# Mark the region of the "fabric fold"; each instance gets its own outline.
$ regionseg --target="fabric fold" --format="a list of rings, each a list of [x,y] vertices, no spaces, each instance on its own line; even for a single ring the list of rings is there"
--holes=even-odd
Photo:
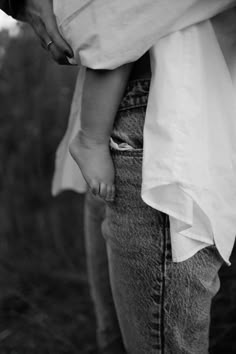
[[[59,27],[63,36],[67,39],[74,51],[75,55],[75,61],[87,67],[95,69],[113,69],[126,63],[135,61],[159,41],[163,37],[171,33],[208,19],[234,5],[236,1],[230,0],[130,0],[81,0],[83,1],[73,0],[62,1],[60,0],[54,0],[54,9]]]
[[[234,25],[235,21],[235,10],[228,10],[231,17],[229,22],[226,14],[219,15],[219,20],[209,21],[213,16],[236,5],[234,0],[144,0],[117,1],[107,0],[83,0],[78,8],[78,0],[69,0],[65,2],[54,0],[54,7],[61,32],[71,45],[74,51],[77,64],[82,64],[82,76],[85,66],[95,69],[113,69],[125,63],[136,61],[149,49],[151,58],[152,76],[144,130],[144,148],[142,197],[145,203],[168,214],[170,219],[173,261],[184,261],[202,248],[215,243],[222,258],[228,263],[235,239],[236,221],[236,110],[235,103],[236,53]],[[74,97],[76,113],[71,114],[68,129],[58,151],[54,187],[54,194],[61,188],[71,187],[78,191],[86,190],[81,173],[68,153],[68,144],[78,131],[80,124],[80,100],[83,84],[82,79],[78,87],[79,97]]]
[[[199,24],[174,33],[160,40],[151,50],[152,79],[144,129],[144,152],[142,198],[148,204],[170,215],[173,245],[175,243],[173,258],[178,261],[183,258],[181,238],[190,238],[199,241],[204,245],[216,243],[224,260],[229,263],[229,258],[234,242],[236,227],[236,185],[235,181],[236,171],[236,110],[233,83],[221,49],[210,21],[204,21]],[[223,238],[229,239],[224,246]],[[155,118],[152,112],[156,112]]]

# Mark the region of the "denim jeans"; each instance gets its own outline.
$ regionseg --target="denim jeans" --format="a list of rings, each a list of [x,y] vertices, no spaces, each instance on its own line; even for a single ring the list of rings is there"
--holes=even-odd
[[[215,246],[205,248],[186,261],[179,263],[172,262],[171,253],[169,220],[167,215],[148,206],[141,199],[143,128],[149,88],[149,80],[137,80],[129,83],[116,118],[112,135],[113,140],[117,142],[124,142],[135,148],[131,151],[112,150],[115,172],[116,197],[114,203],[107,203],[105,218],[102,226],[103,236],[105,237],[112,297],[114,302],[113,313],[114,317],[108,315],[110,323],[117,323],[111,326],[113,338],[119,339],[121,334],[125,349],[128,354],[203,354],[208,353],[210,314],[211,300],[219,289],[219,282],[218,271],[223,262]],[[105,286],[106,282],[101,280],[98,285]],[[104,303],[109,305],[109,300]]]
[[[125,353],[123,343],[112,296],[109,277],[108,264],[105,240],[102,235],[101,226],[105,216],[105,204],[101,199],[94,197],[91,193],[87,192],[85,200],[85,210],[84,217],[86,255],[89,283],[91,296],[94,304],[94,308],[97,322],[97,342],[99,350],[103,354],[121,354]]]

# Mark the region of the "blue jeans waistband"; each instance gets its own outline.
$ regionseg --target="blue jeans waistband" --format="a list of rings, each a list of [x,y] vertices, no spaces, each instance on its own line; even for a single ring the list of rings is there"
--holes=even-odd
[[[137,107],[146,106],[147,104],[150,85],[150,79],[138,79],[136,80],[131,80],[128,84],[126,88],[124,96],[120,104],[118,112],[119,111]]]

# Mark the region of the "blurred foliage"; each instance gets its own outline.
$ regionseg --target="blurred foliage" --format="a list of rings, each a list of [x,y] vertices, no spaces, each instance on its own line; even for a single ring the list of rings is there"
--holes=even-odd
[[[45,257],[44,251],[52,249],[53,243],[57,251],[61,252],[58,242],[64,244],[67,250],[77,248],[74,243],[76,239],[71,233],[65,235],[65,225],[69,224],[61,217],[55,220],[56,205],[50,194],[51,183],[54,165],[55,150],[65,130],[76,73],[74,68],[58,66],[48,59],[47,53],[44,53],[32,33],[24,29],[20,37],[8,41],[6,54],[1,69],[0,92],[1,109],[0,114],[1,127],[0,132],[0,179],[1,187],[0,210],[1,225],[0,232],[2,245],[0,252],[6,252],[16,260],[18,256],[25,255],[25,261],[30,260],[30,263],[39,261],[38,257]],[[62,265],[68,267],[78,266],[78,257],[68,256],[66,260],[61,259]],[[40,262],[42,267],[52,267],[55,262],[58,268],[58,261],[53,254],[44,262]],[[82,213],[82,200],[81,200],[77,211]]]
[[[0,276],[0,353],[3,354],[90,353],[94,352],[94,318],[91,309],[91,303],[88,293],[83,235],[83,196],[68,191],[56,198],[51,197],[51,183],[54,166],[55,151],[66,127],[77,70],[75,67],[61,67],[54,63],[42,49],[29,27],[23,27],[20,36],[10,39],[7,32],[0,32],[0,97]]]

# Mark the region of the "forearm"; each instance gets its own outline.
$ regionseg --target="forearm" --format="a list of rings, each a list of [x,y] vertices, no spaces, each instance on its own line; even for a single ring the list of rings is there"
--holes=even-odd
[[[121,100],[133,67],[134,67],[134,63],[128,63],[117,68],[113,70],[95,70],[87,69],[88,77],[88,84],[90,88],[93,92],[92,95],[96,93],[96,97],[98,97],[98,101],[103,103],[108,101],[111,111],[113,108],[114,112],[110,112],[111,115],[116,114],[119,105]]]

